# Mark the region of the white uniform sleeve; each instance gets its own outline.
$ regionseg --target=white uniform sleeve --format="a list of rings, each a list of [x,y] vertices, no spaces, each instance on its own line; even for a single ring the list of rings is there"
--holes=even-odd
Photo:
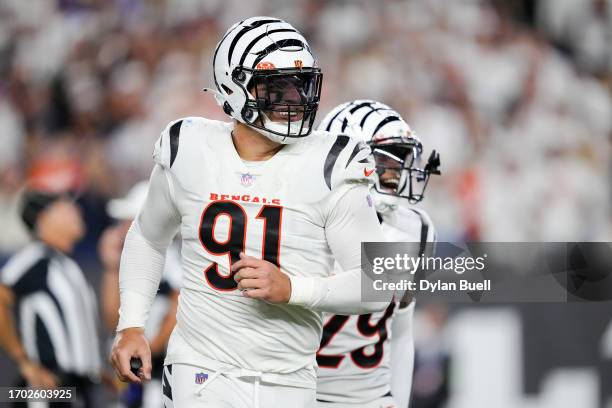
[[[399,408],[407,408],[409,403],[414,366],[414,346],[413,329],[414,301],[407,307],[399,310],[394,314],[392,322],[391,353],[391,392]]]
[[[180,290],[182,283],[182,271],[180,245],[181,238],[175,237],[173,242],[171,243],[166,252],[166,256],[163,274],[163,279],[165,279],[173,290]]]
[[[148,317],[151,306],[157,291],[164,267],[166,250],[177,231],[180,224],[180,216],[173,203],[168,177],[166,170],[158,164],[154,168],[151,176],[147,198],[138,216],[132,224],[126,238],[121,258],[119,277],[120,297],[119,321],[117,331],[132,327],[144,327]]]
[[[326,277],[303,277],[291,276],[292,293],[289,303],[296,304],[320,311],[337,314],[363,314],[384,310],[392,298],[378,302],[362,302],[361,297],[361,290],[362,278],[367,279],[366,275],[361,273],[361,243],[365,241],[385,241],[381,227],[375,211],[369,198],[369,190],[366,184],[355,184],[342,194],[338,194],[336,199],[330,202],[331,209],[325,229],[328,244],[333,254],[343,271],[338,274]]]

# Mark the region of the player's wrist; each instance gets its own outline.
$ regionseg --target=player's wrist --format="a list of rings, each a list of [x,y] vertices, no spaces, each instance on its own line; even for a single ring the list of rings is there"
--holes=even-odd
[[[120,296],[119,322],[116,330],[119,332],[129,328],[139,328],[143,330],[145,324],[148,319],[149,313],[154,297],[154,294],[151,298],[133,290],[128,290],[122,289]]]
[[[289,275],[290,289],[291,290],[289,299],[288,304],[298,305],[303,306],[307,306],[311,305],[315,290],[315,283],[313,278],[304,277],[298,276],[293,276]]]
[[[118,333],[125,334],[134,334],[143,335],[144,333],[144,327],[127,327],[120,330],[117,330]]]
[[[287,291],[284,298],[282,303],[289,303],[290,301],[292,290],[292,285],[291,281],[290,276],[282,271],[281,271],[286,278],[286,285]]]

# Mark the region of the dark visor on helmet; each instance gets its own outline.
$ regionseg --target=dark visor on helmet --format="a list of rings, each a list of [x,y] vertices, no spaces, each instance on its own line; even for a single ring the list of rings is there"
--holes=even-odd
[[[255,98],[248,100],[242,113],[243,119],[251,126],[262,129],[281,136],[292,137],[305,137],[311,133],[319,103],[321,90],[322,76],[319,68],[290,68],[286,69],[251,70],[252,77],[245,90]],[[286,128],[283,132],[266,127],[265,117],[273,122],[285,124]],[[237,69],[248,70],[243,68]]]

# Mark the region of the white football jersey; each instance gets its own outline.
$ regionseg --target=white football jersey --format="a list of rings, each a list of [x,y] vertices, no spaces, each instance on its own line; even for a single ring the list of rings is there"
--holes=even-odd
[[[375,212],[368,197],[369,169],[373,168],[368,147],[343,136],[318,131],[294,144],[286,145],[268,161],[244,162],[236,152],[231,135],[234,124],[198,118],[186,118],[171,123],[157,142],[154,157],[156,162],[165,168],[173,203],[181,219],[183,277],[177,317],[177,331],[190,348],[170,343],[166,363],[194,363],[213,369],[220,363],[264,373],[261,381],[315,388],[315,358],[322,330],[321,313],[296,305],[275,305],[242,296],[229,269],[240,252],[278,264],[283,272],[296,276],[328,276],[332,274],[334,260],[325,231],[335,218],[344,216],[333,210],[344,195],[354,188],[363,190],[363,205],[373,218],[372,224],[377,228]],[[355,245],[353,241],[343,242],[334,245]]]
[[[391,370],[390,352],[391,326],[393,315],[399,306],[399,302],[392,302],[385,311],[356,316],[346,316],[324,313],[324,329],[320,348],[317,354],[317,400],[341,403],[363,403],[377,399],[390,394]],[[382,216],[382,225],[386,240],[390,242],[421,242],[422,246],[420,252],[424,253],[427,242],[435,242],[435,231],[430,218],[423,210],[413,208],[406,205]]]

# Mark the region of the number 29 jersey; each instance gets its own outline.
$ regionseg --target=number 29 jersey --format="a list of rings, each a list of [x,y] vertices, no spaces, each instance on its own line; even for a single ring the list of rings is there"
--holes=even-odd
[[[394,301],[382,312],[360,315],[347,316],[324,313],[324,326],[321,347],[317,354],[317,399],[321,401],[360,404],[375,400],[390,394],[391,372],[391,355],[392,319],[399,306],[399,302]],[[430,218],[424,211],[412,208],[406,205],[382,216],[382,226],[387,242],[420,242],[422,253],[427,242],[435,242],[435,232]],[[410,371],[413,367],[406,367]]]
[[[214,370],[220,364],[266,373],[262,381],[315,388],[315,357],[322,330],[321,313],[296,305],[275,305],[242,296],[230,270],[231,264],[239,259],[239,252],[275,263],[288,275],[325,277],[331,274],[334,260],[326,234],[327,226],[342,215],[335,211],[339,200],[353,188],[363,190],[363,205],[368,205],[368,168],[373,168],[368,147],[354,142],[345,136],[316,132],[294,144],[286,145],[268,161],[245,163],[236,152],[232,137],[233,124],[199,118],[187,118],[170,123],[157,143],[153,159],[165,169],[172,202],[181,221],[183,279],[177,316],[177,332],[194,353],[170,343],[166,363],[196,363]],[[377,217],[372,207],[370,216]]]

